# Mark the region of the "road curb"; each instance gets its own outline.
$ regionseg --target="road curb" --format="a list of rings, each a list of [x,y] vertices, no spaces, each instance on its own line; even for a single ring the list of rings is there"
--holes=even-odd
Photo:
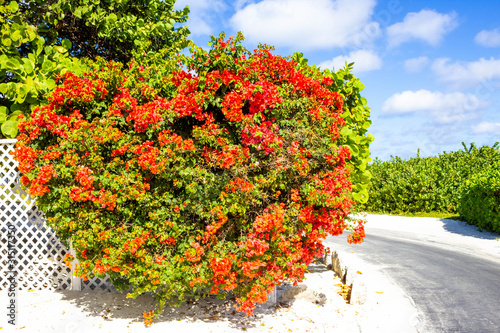
[[[367,289],[364,277],[360,269],[360,264],[358,259],[351,254],[336,250],[330,253],[330,249],[328,247],[325,256],[323,259],[324,264],[330,269],[332,269],[340,278],[343,284],[351,287],[350,304],[364,304],[367,300]]]

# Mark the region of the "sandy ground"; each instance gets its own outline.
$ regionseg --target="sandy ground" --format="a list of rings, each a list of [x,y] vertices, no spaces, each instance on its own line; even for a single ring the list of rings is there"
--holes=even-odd
[[[416,310],[399,288],[392,284],[373,267],[363,266],[363,272],[370,281],[368,300],[365,304],[359,305],[346,304],[343,298],[338,294],[340,281],[331,270],[326,270],[324,265],[311,265],[311,272],[307,274],[304,284],[316,292],[325,294],[327,298],[326,304],[322,306],[298,299],[288,306],[280,304],[259,306],[252,318],[234,311],[234,300],[219,300],[215,299],[193,300],[178,308],[167,308],[162,316],[147,329],[142,322],[142,312],[151,308],[153,301],[150,296],[144,295],[134,300],[125,298],[125,295],[105,292],[47,291],[21,291],[18,297],[19,310],[18,315],[19,324],[13,328],[3,318],[0,322],[1,332],[54,332],[69,333],[102,332],[243,332],[414,332],[417,316]],[[279,296],[290,286],[284,285],[277,291]]]
[[[252,318],[234,311],[234,299],[220,300],[213,298],[189,301],[179,308],[167,308],[162,316],[154,321],[152,326],[146,328],[142,321],[142,313],[152,308],[153,300],[146,294],[134,300],[128,299],[122,294],[99,292],[51,291],[20,291],[17,301],[20,307],[18,314],[19,323],[15,328],[8,324],[5,315],[0,316],[0,332],[51,332],[72,333],[95,332],[234,332],[389,332],[415,332],[421,317],[412,302],[390,277],[385,276],[379,268],[362,261],[355,254],[355,245],[352,253],[343,253],[343,258],[349,262],[349,267],[362,272],[367,288],[367,301],[363,304],[348,305],[339,294],[340,280],[334,273],[321,264],[312,265],[303,283],[310,289],[327,296],[326,304],[322,306],[298,299],[288,306],[279,303],[260,305]],[[424,241],[430,240],[445,247],[461,244],[465,250],[476,254],[500,257],[500,235],[477,231],[475,227],[462,222],[429,218],[410,218],[379,215],[368,215],[367,236],[371,228],[402,231],[417,235]],[[0,304],[7,304],[7,293],[3,290],[0,294]],[[278,289],[278,298],[285,290],[291,286],[285,285]]]

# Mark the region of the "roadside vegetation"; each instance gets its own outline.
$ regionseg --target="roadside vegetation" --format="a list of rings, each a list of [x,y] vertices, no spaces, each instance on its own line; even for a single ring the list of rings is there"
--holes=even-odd
[[[415,217],[422,217],[435,218],[444,219],[461,220],[460,216],[454,213],[435,211],[431,211],[433,212],[419,212],[411,213],[405,212],[395,213],[373,212],[367,212],[367,213],[375,215],[384,215],[386,214],[394,216]]]
[[[373,175],[371,187],[369,193],[369,199],[363,207],[366,212],[411,216],[450,218],[463,220],[476,225],[480,228],[500,233],[500,157],[499,142],[491,146],[483,146],[478,149],[473,142],[469,147],[463,142],[464,149],[454,152],[444,152],[438,156],[421,158],[417,152],[417,157],[405,160],[399,157],[391,157],[389,161],[374,160],[370,170]]]
[[[15,153],[23,187],[36,201],[48,224],[74,253],[63,260],[82,279],[108,278],[118,291],[129,291],[128,298],[151,292],[158,304],[142,314],[148,326],[167,304],[179,305],[189,297],[227,296],[229,292],[235,297],[237,310],[251,315],[256,303],[264,303],[274,287],[285,282],[302,282],[308,264],[325,254],[323,239],[349,229],[348,243],[361,243],[364,238],[364,220],[348,218],[358,203],[366,202],[371,175],[367,169],[373,136],[367,132],[371,124],[368,102],[361,94],[365,86],[351,73],[352,63],[338,70],[321,69],[311,64],[298,52],[288,57],[275,56],[273,47],[261,45],[252,52],[243,47],[243,35],[214,37],[206,50],[188,40],[189,30],[184,26],[190,9],[174,10],[174,0],[111,1],[0,1],[1,40],[0,45],[0,130],[4,138],[17,138]]]

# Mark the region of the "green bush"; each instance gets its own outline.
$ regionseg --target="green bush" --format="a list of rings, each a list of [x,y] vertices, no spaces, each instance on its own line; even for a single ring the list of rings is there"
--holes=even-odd
[[[475,225],[480,228],[495,232],[500,234],[500,163],[495,163],[481,172],[474,175],[468,180],[464,184],[461,189],[461,196],[458,207],[458,212],[460,216],[470,223]]]
[[[469,148],[463,143],[464,150],[448,153],[444,152],[436,157],[422,158],[418,156],[404,161],[401,157],[393,157],[388,161],[381,161],[376,158],[370,167],[372,175],[372,186],[369,192],[369,200],[362,208],[367,211],[389,213],[410,213],[439,211],[456,213],[461,193],[460,189],[462,185],[470,176],[487,168],[500,159],[500,155],[497,142],[491,147],[485,146],[478,148],[472,143]]]

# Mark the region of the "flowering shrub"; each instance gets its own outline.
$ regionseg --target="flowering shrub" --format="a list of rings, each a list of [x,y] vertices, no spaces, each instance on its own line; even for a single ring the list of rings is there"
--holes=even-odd
[[[167,300],[182,302],[186,296],[216,294],[223,298],[229,290],[236,296],[237,310],[251,314],[256,303],[263,303],[273,287],[285,281],[300,282],[309,263],[325,253],[322,241],[327,235],[340,235],[347,228],[352,231],[347,241],[356,243],[364,240],[363,222],[346,219],[353,205],[349,146],[337,144],[344,126],[342,96],[334,91],[334,81],[330,77],[314,78],[313,72],[291,60],[274,55],[266,45],[250,53],[241,46],[239,37],[215,40],[209,53],[193,46],[191,58],[184,58],[181,66],[165,73],[159,81],[157,72],[133,63],[125,70],[115,63],[97,64],[95,70],[81,77],[66,73],[46,105],[35,109],[30,118],[21,121],[15,157],[23,174],[21,181],[45,213],[48,224],[56,230],[61,238],[71,240],[77,256],[76,273],[82,277],[108,275],[119,291],[132,287],[130,298],[151,291],[158,301],[158,309],[143,313],[147,324],[161,311]],[[67,257],[68,265],[75,258]]]

